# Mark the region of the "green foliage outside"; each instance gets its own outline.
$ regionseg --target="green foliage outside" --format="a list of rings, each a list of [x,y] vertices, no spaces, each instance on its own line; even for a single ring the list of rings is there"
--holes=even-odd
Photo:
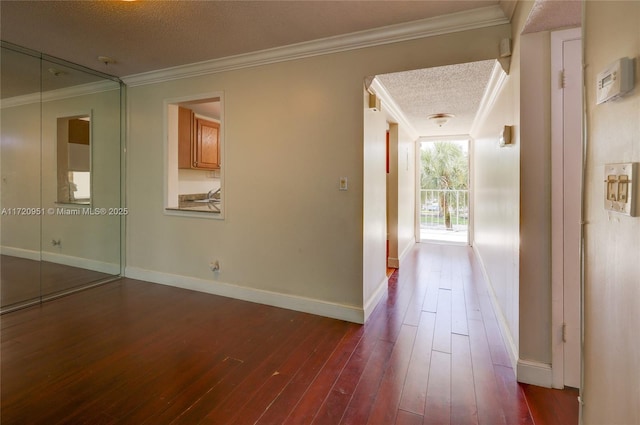
[[[444,213],[444,222],[447,229],[452,229],[451,216],[451,210],[458,210],[461,208],[467,208],[467,205],[457,205],[456,198],[451,196],[447,196],[447,190],[468,190],[468,157],[459,144],[453,142],[445,141],[443,142],[432,142],[427,150],[421,150],[421,177],[420,181],[421,189],[428,190],[436,190],[440,191],[438,200],[439,210]],[[426,203],[427,199],[422,199],[422,206]]]

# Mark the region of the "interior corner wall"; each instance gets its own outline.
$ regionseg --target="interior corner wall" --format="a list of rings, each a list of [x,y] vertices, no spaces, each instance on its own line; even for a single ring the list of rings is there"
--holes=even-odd
[[[528,337],[521,334],[521,303],[520,258],[521,242],[520,238],[521,210],[521,158],[524,147],[521,107],[521,88],[523,77],[521,30],[532,6],[532,2],[519,2],[514,14],[512,32],[512,42],[513,48],[509,74],[500,79],[496,76],[493,104],[489,104],[483,121],[479,123],[472,135],[473,211],[474,223],[473,248],[481,264],[492,295],[503,337],[507,347],[514,371],[520,358],[521,341]],[[505,125],[513,126],[513,141],[511,146],[499,147],[499,135]]]
[[[127,227],[126,274],[132,277],[309,311],[309,305],[319,306],[315,313],[328,315],[326,308],[350,313],[346,320],[362,321],[370,297],[386,267],[384,258],[365,260],[364,231],[385,218],[383,209],[368,210],[363,199],[378,178],[370,182],[364,178],[365,161],[368,156],[363,144],[363,82],[366,76],[495,58],[500,40],[509,36],[511,26],[506,24],[490,27],[211,74],[128,87],[127,178]],[[164,215],[164,104],[166,100],[214,92],[224,92],[225,220]],[[376,238],[367,241],[376,257],[386,246],[385,233],[376,232]],[[213,258],[220,262],[220,272],[214,275],[208,267]],[[348,191],[339,191],[339,177],[348,177]],[[377,269],[369,274],[371,281],[364,278],[364,263]],[[383,159],[380,172],[383,186],[385,170]]]
[[[398,253],[401,267],[403,259],[416,242],[415,228],[416,218],[416,142],[399,124],[398,129],[398,148],[397,163],[398,185],[398,214],[397,237]]]
[[[386,269],[387,215],[386,139],[387,122],[384,113],[379,110],[372,110],[366,106],[368,95],[365,90],[364,129],[364,153],[363,158],[364,170],[363,179],[364,183],[363,204],[363,217],[364,221],[363,232],[363,299],[365,306],[376,304],[382,290],[387,282]],[[379,243],[384,240],[384,244]]]
[[[640,161],[640,67],[638,61],[640,53],[640,2],[618,2],[584,1],[585,12],[584,31],[587,122],[586,130],[587,150],[585,193],[585,218],[584,341],[583,421],[585,425],[617,425],[640,424],[640,339],[637,332],[640,327],[640,231],[640,217],[629,217],[605,211],[603,205],[604,164]],[[620,57],[635,58],[635,89],[625,97],[599,105],[595,104],[596,75]]]
[[[415,164],[415,143],[399,124],[389,122],[389,171],[387,175],[387,233],[389,241],[388,254],[388,267],[399,268],[405,256],[415,244],[415,189],[416,185]]]
[[[388,246],[387,251],[387,267],[399,268],[399,262],[398,239],[397,235],[398,231],[398,210],[399,206],[398,195],[399,186],[398,179],[398,125],[394,123],[388,123],[388,160],[386,180],[387,194],[387,242]]]
[[[551,386],[551,288],[551,141],[550,32],[540,32],[521,36],[521,71],[520,114],[521,118],[520,135],[521,140],[520,159],[520,258],[519,262],[520,296],[520,359],[531,369],[523,372],[519,367],[519,377],[521,381],[543,386]]]

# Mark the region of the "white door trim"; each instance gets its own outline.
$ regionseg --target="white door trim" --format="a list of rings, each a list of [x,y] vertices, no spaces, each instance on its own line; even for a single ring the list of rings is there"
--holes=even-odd
[[[551,238],[552,252],[552,387],[557,388],[564,388],[565,381],[563,327],[564,321],[564,266],[563,262],[564,238],[564,210],[563,203],[564,195],[563,191],[564,187],[563,169],[564,165],[563,137],[563,91],[561,86],[563,62],[563,42],[571,40],[581,39],[581,28],[576,28],[551,32],[551,116],[552,120],[551,131],[551,162],[552,186],[551,191],[552,217],[552,234]],[[580,302],[579,298],[576,302]]]

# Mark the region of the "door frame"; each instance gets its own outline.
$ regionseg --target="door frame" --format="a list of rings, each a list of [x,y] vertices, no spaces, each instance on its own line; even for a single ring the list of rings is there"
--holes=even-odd
[[[457,135],[433,136],[422,136],[415,140],[415,203],[415,238],[417,243],[422,243],[421,232],[421,188],[420,184],[421,174],[421,143],[426,142],[451,141],[457,142],[462,141],[466,141],[468,155],[467,159],[468,175],[468,217],[467,238],[463,246],[473,246],[473,210],[474,206],[473,201],[473,157],[474,153],[473,148],[473,139],[470,134],[459,134]],[[448,243],[435,240],[425,240],[426,243]],[[460,244],[454,242],[451,244]]]
[[[564,388],[565,363],[564,356],[564,340],[563,329],[565,321],[564,314],[565,293],[564,289],[564,210],[563,201],[564,179],[556,176],[562,176],[564,156],[563,150],[564,146],[563,127],[564,120],[563,111],[563,96],[561,85],[563,62],[563,43],[572,40],[581,39],[581,27],[551,32],[551,166],[552,174],[551,197],[551,238],[552,332],[552,387],[557,388]],[[580,297],[574,301],[580,304],[580,334],[582,334],[583,325],[582,292],[582,270],[580,270]],[[582,335],[580,335],[580,361],[581,375],[583,366],[582,341]],[[582,227],[580,233],[580,258],[582,258]],[[582,184],[580,190],[582,203],[584,196]],[[584,175],[584,161],[582,161],[581,172]],[[581,376],[580,383],[581,388],[583,384]]]

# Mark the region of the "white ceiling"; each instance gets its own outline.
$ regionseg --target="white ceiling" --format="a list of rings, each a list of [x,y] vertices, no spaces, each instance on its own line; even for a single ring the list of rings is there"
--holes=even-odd
[[[412,124],[418,135],[424,137],[450,135],[461,135],[468,134],[477,112],[483,95],[496,61],[492,60],[483,61],[402,72],[375,76],[380,83],[394,100],[408,121]],[[456,115],[440,128],[433,120],[429,120],[427,116],[440,113],[450,113]]]
[[[251,52],[428,18],[486,6],[499,4],[499,0],[487,0],[343,1],[266,1],[0,1],[0,32],[2,40],[16,44],[120,77],[155,70]],[[116,63],[105,65],[96,59],[99,55],[114,58]]]
[[[325,38],[332,37],[499,4],[509,17],[515,5],[511,0],[366,0],[315,1],[311,0],[277,1],[184,1],[6,1],[0,1],[0,35],[2,40],[110,74],[121,77]],[[379,76],[380,81],[421,136],[468,133],[482,96],[494,61],[472,63]],[[533,11],[538,14],[527,23],[532,28],[539,24],[556,26],[575,18],[578,0],[570,1],[571,5],[560,6],[561,1],[537,0]],[[452,113],[457,116],[439,130],[425,116],[440,112]],[[10,71],[24,80],[26,86],[40,87],[38,82],[24,70],[29,67],[23,64]],[[70,78],[72,72],[55,78],[48,71],[52,64],[45,64],[43,71],[43,87]],[[7,78],[2,78],[2,98],[10,97],[18,87],[18,83],[7,84]],[[2,76],[10,75],[6,54],[2,59]],[[116,63],[105,64],[97,60],[98,56],[110,56]]]

